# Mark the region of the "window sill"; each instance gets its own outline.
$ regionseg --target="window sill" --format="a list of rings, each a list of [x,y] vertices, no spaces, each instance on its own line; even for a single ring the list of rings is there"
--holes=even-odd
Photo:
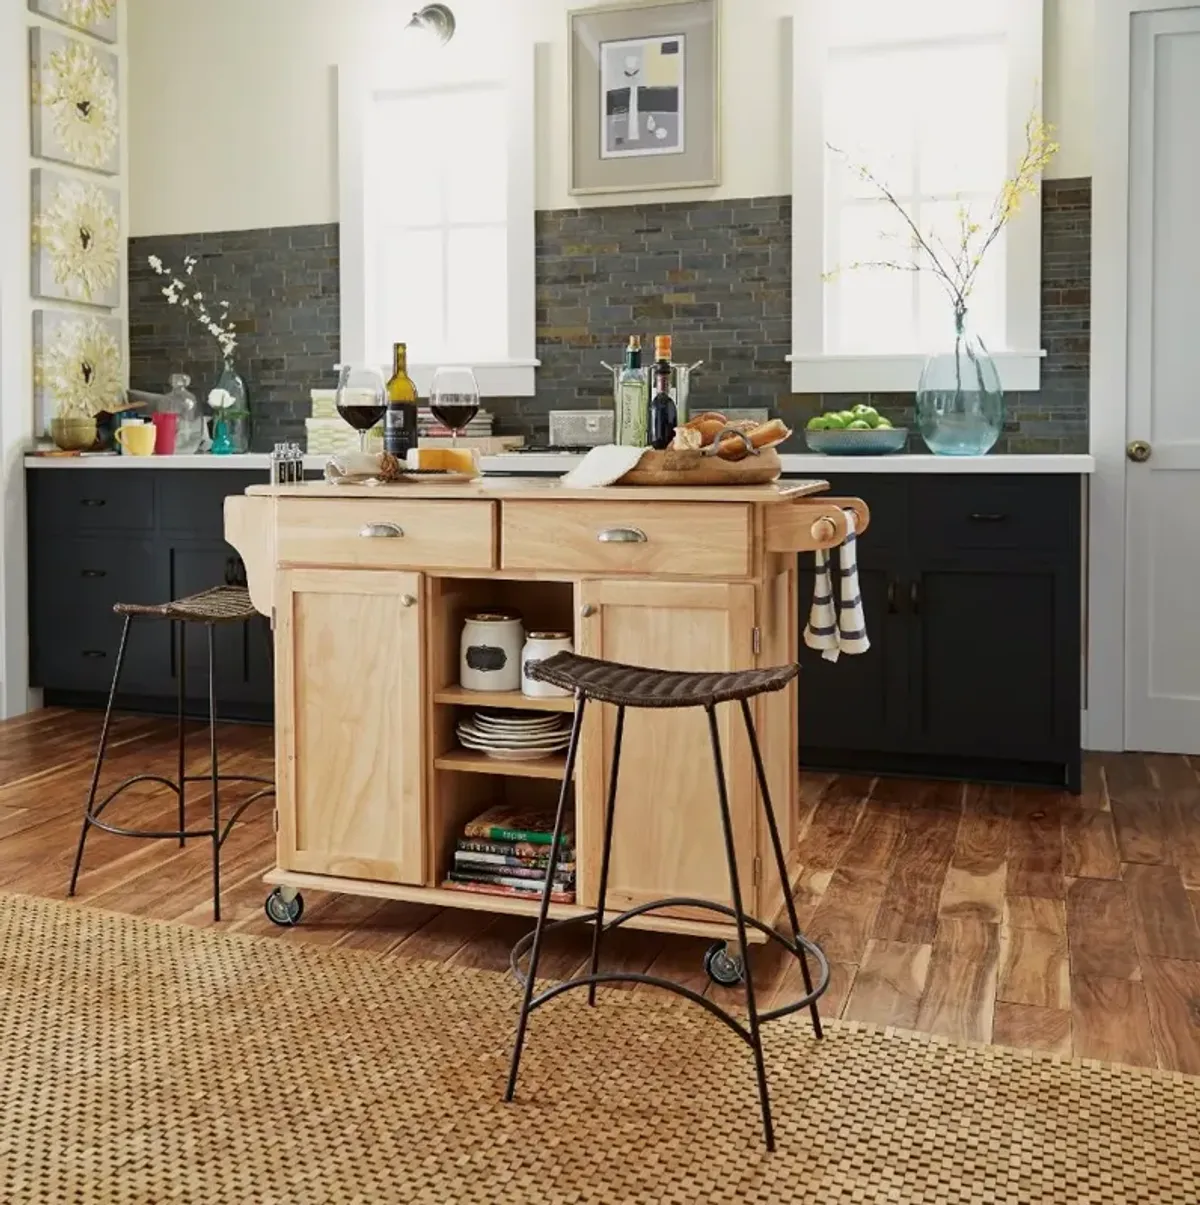
[[[433,376],[438,368],[451,364],[460,365],[465,363],[473,369],[479,386],[481,397],[533,397],[536,392],[536,370],[542,362],[534,360],[478,361],[447,360],[442,364],[423,364],[410,362],[407,367],[408,373],[422,396],[428,395]]]
[[[791,355],[787,357],[792,366],[792,390],[797,393],[915,393],[926,355],[908,355]],[[1047,353],[1040,351],[1007,351],[992,353],[1005,392],[1022,391],[1037,391],[1040,387],[1041,362]]]

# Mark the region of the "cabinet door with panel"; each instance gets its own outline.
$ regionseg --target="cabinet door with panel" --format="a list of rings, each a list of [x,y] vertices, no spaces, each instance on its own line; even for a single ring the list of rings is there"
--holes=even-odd
[[[617,910],[669,896],[697,897],[729,905],[731,896],[707,717],[703,709],[629,710],[626,715],[608,887],[608,907]],[[730,671],[754,667],[755,594],[753,586],[740,584],[695,584],[605,580],[580,583],[579,650],[588,656],[621,663],[684,671]],[[617,708],[591,703],[578,771],[580,895],[585,904],[596,904],[607,792]],[[755,778],[751,756],[738,707],[724,704],[717,711],[743,899],[753,904]]]
[[[424,882],[422,604],[420,575],[406,572],[313,569],[281,571],[276,580],[276,767],[279,804],[278,860],[281,869],[408,884]]]

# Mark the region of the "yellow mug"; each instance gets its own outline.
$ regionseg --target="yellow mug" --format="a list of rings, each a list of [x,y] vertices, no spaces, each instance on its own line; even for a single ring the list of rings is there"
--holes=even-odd
[[[151,424],[142,424],[124,423],[115,431],[115,437],[126,453],[135,456],[150,456],[154,454],[156,441],[156,428]]]

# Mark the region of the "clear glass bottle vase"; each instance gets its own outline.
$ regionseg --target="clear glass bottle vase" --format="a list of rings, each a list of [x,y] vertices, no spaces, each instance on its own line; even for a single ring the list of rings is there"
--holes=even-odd
[[[932,354],[925,362],[916,393],[916,423],[924,441],[933,454],[965,456],[986,454],[995,444],[1004,430],[1005,402],[997,368],[982,339],[969,328],[965,306],[956,305],[954,312],[954,338],[951,348]]]

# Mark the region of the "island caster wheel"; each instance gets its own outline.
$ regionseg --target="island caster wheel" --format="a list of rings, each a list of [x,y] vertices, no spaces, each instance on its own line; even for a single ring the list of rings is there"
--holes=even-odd
[[[744,968],[740,955],[729,953],[726,942],[720,941],[713,944],[706,952],[704,958],[704,969],[711,980],[718,985],[730,987],[736,986],[744,982]]]
[[[278,926],[289,927],[299,924],[304,912],[303,896],[298,892],[291,892],[281,887],[277,887],[266,897],[264,908],[267,918]]]

